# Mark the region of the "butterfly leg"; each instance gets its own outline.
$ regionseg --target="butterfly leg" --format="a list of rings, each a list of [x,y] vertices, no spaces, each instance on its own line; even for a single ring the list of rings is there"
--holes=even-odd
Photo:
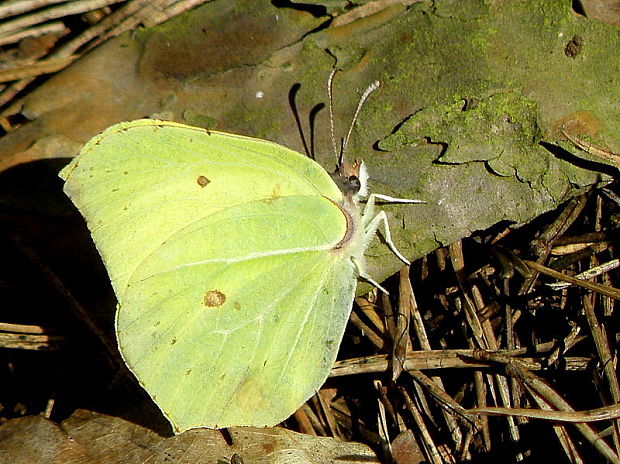
[[[389,295],[388,291],[371,277],[363,269],[363,264],[359,260],[353,257],[351,259],[356,269],[358,277],[367,282],[379,290],[387,295]]]
[[[384,227],[384,238],[389,248],[400,260],[409,265],[410,263],[397,249],[392,240],[386,213],[383,210],[378,213],[369,221],[367,221],[369,208],[371,213],[374,206],[373,195],[371,195],[362,216],[362,222],[364,226],[364,243],[368,244],[377,231],[380,224],[383,223]],[[362,262],[354,257],[351,257],[353,263],[357,271],[358,276],[372,285],[387,295],[390,293],[364,271]]]
[[[426,203],[422,200],[402,199],[380,194],[371,194],[367,199],[366,206],[363,211],[361,221],[364,227],[364,237],[365,243],[369,243],[372,237],[377,231],[378,227],[382,222],[384,231],[384,236],[386,243],[390,249],[400,260],[409,265],[410,263],[398,250],[392,240],[386,213],[381,211],[375,215],[374,212],[375,202],[377,199],[392,203]]]
[[[399,252],[392,240],[386,213],[384,211],[380,211],[365,226],[364,237],[365,243],[369,243],[372,238],[377,232],[379,225],[383,223],[384,237],[386,243],[392,252],[404,263],[408,265],[412,264]]]
[[[407,203],[411,204],[416,203],[427,203],[422,200],[417,200],[401,198],[392,197],[387,195],[373,193],[369,195],[368,199],[366,201],[366,205],[362,213],[362,223],[366,228],[372,217],[374,220],[374,209],[376,200],[380,200],[389,203]]]

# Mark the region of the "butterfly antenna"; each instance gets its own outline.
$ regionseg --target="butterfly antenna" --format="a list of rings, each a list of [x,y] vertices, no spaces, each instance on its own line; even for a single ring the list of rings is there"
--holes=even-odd
[[[339,156],[335,138],[334,128],[333,109],[333,80],[337,70],[335,69],[331,71],[331,72],[328,78],[328,101],[329,113],[330,131],[332,143],[335,155],[339,158],[338,165],[341,166],[342,156],[342,152]]]
[[[376,90],[380,85],[380,81],[376,81],[369,85],[364,92],[359,101],[348,131],[343,143],[340,157],[343,159],[346,151],[351,134],[357,118],[362,107],[364,103],[372,92]]]

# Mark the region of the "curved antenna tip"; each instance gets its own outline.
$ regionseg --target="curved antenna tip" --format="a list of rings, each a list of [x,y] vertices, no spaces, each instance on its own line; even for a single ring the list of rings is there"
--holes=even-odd
[[[353,128],[358,116],[361,109],[363,105],[371,93],[381,86],[381,82],[377,80],[368,86],[360,98],[355,112],[350,125],[349,129],[345,138],[342,144],[342,148],[340,156],[341,159],[344,159],[344,157]]]

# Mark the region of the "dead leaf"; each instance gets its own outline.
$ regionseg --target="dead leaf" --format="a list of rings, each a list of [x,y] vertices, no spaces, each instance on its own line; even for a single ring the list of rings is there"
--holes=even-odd
[[[220,431],[205,429],[194,429],[173,437],[163,437],[148,429],[119,418],[85,410],[79,410],[59,425],[40,416],[29,416],[10,420],[0,427],[0,454],[2,461],[14,464],[29,464],[37,462],[73,464],[109,463],[136,464],[173,462],[179,464],[189,463],[216,464],[228,463],[234,454],[239,455],[245,463],[260,464],[276,463],[283,464],[323,464],[332,463],[363,464],[379,462],[370,448],[359,443],[343,442],[331,438],[306,435],[279,428],[237,428],[227,429],[233,442],[229,445]]]

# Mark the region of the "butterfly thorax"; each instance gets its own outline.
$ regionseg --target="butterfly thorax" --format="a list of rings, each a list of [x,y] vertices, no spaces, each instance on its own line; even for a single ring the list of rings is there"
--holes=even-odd
[[[347,224],[347,230],[344,236],[337,245],[333,248],[334,252],[341,254],[346,254],[356,261],[356,269],[363,265],[365,245],[361,211],[359,204],[360,198],[367,196],[367,181],[368,177],[364,163],[360,160],[356,160],[351,164],[345,162],[339,165],[336,170],[331,176],[334,181],[341,191],[343,195],[342,203],[337,204],[345,216]]]

